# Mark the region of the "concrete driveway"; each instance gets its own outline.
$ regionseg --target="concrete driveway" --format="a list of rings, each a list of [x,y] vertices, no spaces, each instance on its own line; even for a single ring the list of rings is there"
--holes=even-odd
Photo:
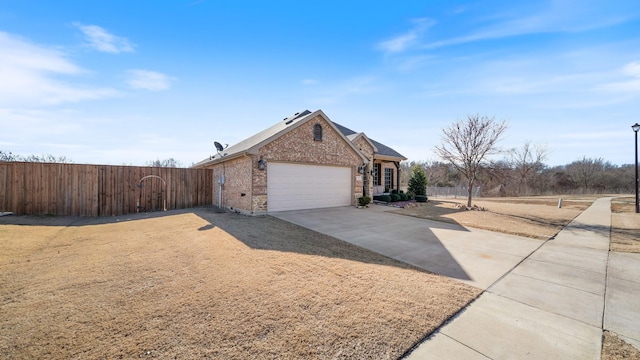
[[[609,252],[609,235],[611,225],[610,198],[600,198],[559,233],[554,240],[542,241],[473,229],[394,214],[385,207],[374,207],[369,209],[341,208],[303,211],[275,214],[280,218],[440,274],[451,277],[486,290],[483,294],[406,356],[407,360],[438,359],[600,359],[603,330],[609,330],[640,349],[640,282],[636,279],[640,270],[640,254],[632,254]]]
[[[495,282],[543,244],[544,241],[476,229],[467,229],[462,226],[395,214],[390,207],[374,205],[367,209],[359,209],[352,207],[329,208],[272,213],[272,216],[339,239],[424,269],[431,272],[441,274],[480,288],[485,289]]]

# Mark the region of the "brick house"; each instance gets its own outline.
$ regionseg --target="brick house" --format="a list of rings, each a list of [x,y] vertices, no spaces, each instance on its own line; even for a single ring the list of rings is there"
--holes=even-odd
[[[399,163],[407,159],[391,148],[369,138],[363,133],[358,133],[332,121],[320,110],[313,112],[306,110],[290,117],[194,165],[195,168],[212,169],[214,177],[213,199],[215,205],[248,214],[263,214],[269,212],[328,207],[356,205],[359,198],[365,195],[370,196],[399,188]]]

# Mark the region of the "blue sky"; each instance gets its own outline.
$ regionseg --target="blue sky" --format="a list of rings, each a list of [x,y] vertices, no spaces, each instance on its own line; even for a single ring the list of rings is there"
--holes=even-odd
[[[547,165],[564,165],[582,157],[602,158],[617,165],[634,162],[632,124],[640,121],[640,7],[636,0],[524,1],[329,1],[315,2],[293,1],[59,1],[0,0],[0,149],[24,155],[41,154],[65,155],[77,163],[144,165],[147,161],[173,157],[188,166],[214,153],[213,141],[233,144],[302,109],[323,110],[332,120],[395,148],[411,160],[436,160],[432,147],[440,142],[441,128],[475,113],[509,121],[509,128],[501,144],[505,148],[517,147],[527,140],[546,145],[550,151]]]

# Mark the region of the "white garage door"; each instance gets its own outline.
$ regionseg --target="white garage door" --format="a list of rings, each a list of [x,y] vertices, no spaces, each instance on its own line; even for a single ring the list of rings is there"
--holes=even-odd
[[[351,173],[351,168],[277,163],[268,163],[267,178],[267,203],[268,211],[280,211],[345,206],[351,205],[352,190]]]

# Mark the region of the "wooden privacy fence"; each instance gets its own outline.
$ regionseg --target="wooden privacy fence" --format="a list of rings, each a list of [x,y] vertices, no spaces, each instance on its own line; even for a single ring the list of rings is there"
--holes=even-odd
[[[37,215],[109,216],[167,209],[178,209],[212,204],[212,171],[202,169],[122,166],[71,164],[14,162],[0,162],[0,211],[9,212],[19,215],[31,214]]]

